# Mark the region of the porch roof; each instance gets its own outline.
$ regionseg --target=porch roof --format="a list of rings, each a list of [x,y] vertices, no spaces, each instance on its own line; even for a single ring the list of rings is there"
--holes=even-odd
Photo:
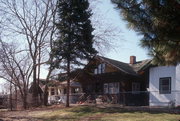
[[[49,80],[48,86],[53,86],[51,87],[56,86],[62,87],[61,86],[63,87],[67,85],[67,81],[66,80],[61,82],[57,80]],[[70,80],[70,87],[81,87],[81,84],[79,82],[72,80]],[[41,81],[40,86],[40,87],[44,88],[45,84],[44,80],[45,82],[45,79],[40,79],[40,83]]]
[[[70,87],[81,87],[81,84],[79,82],[71,80],[70,83]],[[64,81],[63,83],[62,81],[60,85],[65,86],[67,86],[67,81]]]

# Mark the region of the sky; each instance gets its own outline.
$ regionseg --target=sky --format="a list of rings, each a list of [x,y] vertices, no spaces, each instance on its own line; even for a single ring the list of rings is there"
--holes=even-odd
[[[115,51],[114,49],[111,50],[103,56],[110,58],[124,62],[129,62],[129,57],[132,55],[136,56],[136,60],[138,61],[150,58],[147,54],[147,50],[144,49],[139,46],[139,41],[140,43],[141,36],[137,35],[138,34],[134,31],[127,28],[127,24],[126,22],[122,20],[122,18],[118,9],[115,9],[115,5],[112,4],[110,0],[98,0],[97,4],[96,4],[101,11],[104,15],[106,18],[106,19],[108,22],[113,24],[113,26],[115,26],[121,29],[122,33],[119,34],[121,34],[119,38],[115,39],[114,41],[118,46],[119,47],[115,47]]]
[[[106,52],[103,55],[103,56],[120,61],[124,62],[129,63],[129,59],[132,55],[136,56],[136,60],[138,61],[150,58],[150,57],[147,56],[147,51],[139,46],[139,41],[141,37],[137,35],[138,34],[134,31],[127,28],[127,24],[126,22],[122,20],[122,18],[118,9],[115,9],[115,5],[114,5],[109,1],[111,0],[91,0],[95,2],[93,5],[95,5],[95,10],[96,8],[98,12],[100,9],[101,14],[105,17],[103,21],[107,21],[104,23],[108,23],[111,24],[115,27],[121,30],[121,33],[119,33],[119,37],[115,37],[117,38],[113,39],[113,43],[115,43],[115,50],[114,48],[107,51],[103,50]],[[43,73],[41,76],[41,78],[45,78],[45,73],[48,73],[45,71],[43,71]],[[99,19],[100,23],[102,20],[101,16]],[[0,81],[0,85],[1,85],[2,85],[3,81]],[[1,86],[0,87],[0,93],[2,90]]]

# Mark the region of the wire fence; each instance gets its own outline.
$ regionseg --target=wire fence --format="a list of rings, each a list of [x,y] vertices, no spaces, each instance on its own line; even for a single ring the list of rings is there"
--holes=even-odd
[[[160,90],[150,91],[150,90],[148,91],[130,91],[120,92],[116,94],[112,94],[96,93],[87,94],[85,93],[77,93],[74,95],[70,94],[71,98],[70,97],[70,102],[80,104],[85,103],[104,104],[117,104],[125,106],[168,106],[172,107],[176,106],[180,106],[180,90],[171,90],[171,92],[170,93],[162,94],[158,91]],[[10,99],[7,95],[5,96],[0,96],[0,108],[9,108],[10,106]],[[58,98],[51,99],[55,103],[65,103],[66,99],[66,95],[63,95],[63,100],[61,95],[60,94]],[[14,108],[15,108],[17,104],[21,104],[22,106],[22,100],[18,100],[12,99],[13,104]]]
[[[119,104],[129,106],[146,106],[153,105],[151,106],[157,105],[162,106],[175,105],[180,105],[180,90],[171,90],[171,92],[166,94],[162,94],[158,92],[160,91],[139,91],[131,92],[133,91],[120,92],[117,94],[105,94],[101,93],[91,94],[85,94],[79,97],[79,101],[77,102],[83,103],[81,102],[89,103],[93,102],[94,103],[100,104],[104,103],[108,103]]]

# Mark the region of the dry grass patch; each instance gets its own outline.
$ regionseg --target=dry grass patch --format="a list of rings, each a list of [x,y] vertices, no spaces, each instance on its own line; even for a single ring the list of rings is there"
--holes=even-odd
[[[178,114],[173,114],[161,113],[157,114],[159,113],[155,114],[157,113],[151,114],[153,113],[139,112],[132,112],[130,113],[119,113],[109,114],[101,118],[102,121],[180,121],[180,115]]]
[[[3,118],[4,121],[10,121],[5,119],[16,119],[19,121],[179,121],[180,119],[180,115],[178,114],[172,114],[156,112],[150,112],[134,111],[130,111],[125,109],[119,108],[105,107],[87,106],[75,106],[68,108],[62,107],[44,108],[40,109],[25,111],[18,111],[14,112],[4,111],[4,115],[5,114]]]

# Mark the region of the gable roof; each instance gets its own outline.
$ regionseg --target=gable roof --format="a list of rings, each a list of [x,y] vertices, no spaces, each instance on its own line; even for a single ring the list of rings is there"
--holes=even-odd
[[[105,62],[106,63],[107,63],[113,66],[121,71],[126,73],[129,74],[133,75],[137,75],[139,71],[146,69],[150,65],[151,61],[150,59],[145,60],[136,62],[135,64],[131,64],[122,62],[115,60],[100,56],[96,56],[95,58],[99,59]]]
[[[153,60],[147,59],[145,60],[139,61],[134,64],[131,65],[134,70],[134,71],[138,72],[143,70],[150,66],[151,65],[151,61]]]

